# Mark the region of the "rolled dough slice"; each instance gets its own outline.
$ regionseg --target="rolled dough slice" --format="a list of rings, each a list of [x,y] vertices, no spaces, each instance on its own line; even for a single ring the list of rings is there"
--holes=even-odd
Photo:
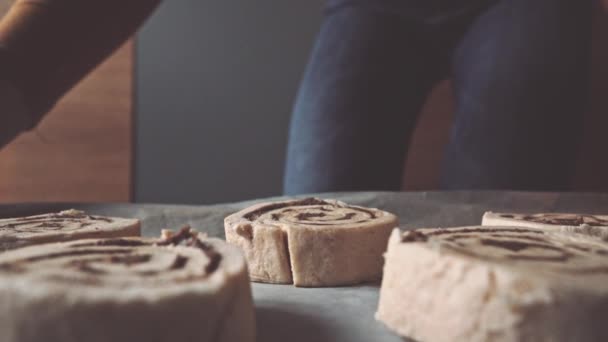
[[[106,238],[136,236],[140,236],[140,221],[136,219],[131,219],[90,215],[78,210],[71,209],[55,213],[51,213],[33,216],[4,219],[0,219],[0,252],[26,246],[51,242],[59,242],[90,238]]]
[[[598,239],[577,234],[565,234],[518,227],[477,227],[438,229],[420,229],[403,233],[396,229],[390,237],[376,318],[398,334],[422,341],[608,341],[608,326],[604,323],[608,313],[608,246]]]
[[[579,233],[602,238],[608,241],[608,216],[582,214],[560,213],[542,213],[532,214],[510,213],[502,213],[486,212],[482,219],[482,225],[493,226],[517,226],[573,233]]]
[[[238,249],[218,239],[198,238],[193,231],[186,228],[164,239],[121,238],[80,240],[69,242],[37,245],[0,253],[0,342],[33,342],[37,341],[58,342],[129,342],[140,341],[171,342],[214,342],[255,341],[255,324],[250,285],[244,257]]]
[[[395,215],[376,209],[348,205],[339,201],[310,198],[297,200],[258,204],[228,216],[225,220],[226,241],[242,248],[248,261],[250,276],[253,281],[289,284],[306,287],[346,285],[381,279],[382,272],[383,255],[391,230],[397,226],[397,219]]]

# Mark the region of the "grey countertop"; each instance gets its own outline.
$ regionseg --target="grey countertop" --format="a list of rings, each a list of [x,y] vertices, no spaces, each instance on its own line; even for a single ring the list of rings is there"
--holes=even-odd
[[[329,288],[296,288],[292,286],[260,284],[253,284],[253,291],[256,308],[258,329],[258,342],[301,341],[314,342],[396,342],[402,340],[373,319],[378,299],[379,284],[369,284],[364,286]],[[608,214],[608,194],[497,192],[456,192],[368,193],[339,193],[318,195],[324,198],[335,198],[354,204],[380,208],[394,213],[399,216],[401,228],[426,227],[442,227],[480,224],[483,211],[556,212],[574,212],[596,214]],[[20,216],[72,208],[81,209],[94,214],[141,218],[143,224],[143,235],[148,236],[158,236],[162,228],[176,228],[186,223],[213,236],[223,237],[223,217],[252,203],[252,201],[207,206],[140,204],[97,204],[63,203],[18,204],[0,205],[0,218]]]

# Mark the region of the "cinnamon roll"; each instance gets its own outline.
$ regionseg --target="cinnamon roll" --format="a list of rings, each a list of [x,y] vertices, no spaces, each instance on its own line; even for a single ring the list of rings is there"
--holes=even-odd
[[[250,285],[246,268],[246,262],[239,250],[218,239],[199,237],[187,227],[179,232],[159,239],[126,238],[90,239],[59,243],[45,244],[18,249],[0,254],[0,342],[29,342],[37,341],[60,342],[105,341],[122,342],[145,341],[169,342],[182,341],[240,341],[249,342],[255,340],[255,327]]]
[[[577,234],[566,234],[519,227],[500,227],[479,226],[441,229],[420,229],[406,232],[394,231],[389,241],[378,309],[376,317],[398,334],[422,341],[608,341],[608,330],[604,322],[608,309],[608,245],[597,239]]]
[[[140,236],[140,220],[132,219],[89,215],[82,211],[72,209],[55,213],[16,218],[0,219],[0,251],[3,251],[36,244],[66,241],[89,238],[105,238],[135,236]]]
[[[542,213],[532,214],[510,213],[502,213],[486,212],[482,219],[482,225],[497,226],[517,226],[573,233],[579,233],[587,235],[596,236],[608,240],[608,216],[598,215],[563,213]]]
[[[309,198],[258,204],[228,216],[225,220],[226,241],[242,248],[248,261],[250,276],[253,281],[273,283],[292,284],[296,286],[328,286],[353,284],[381,279],[383,255],[391,230],[398,225],[396,216],[381,210],[349,205],[338,201]]]

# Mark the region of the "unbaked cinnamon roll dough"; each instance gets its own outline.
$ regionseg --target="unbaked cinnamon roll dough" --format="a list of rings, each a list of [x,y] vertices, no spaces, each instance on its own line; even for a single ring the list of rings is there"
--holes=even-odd
[[[570,233],[579,233],[587,235],[600,237],[604,239],[608,239],[608,216],[600,215],[577,214],[565,213],[542,213],[532,214],[510,213],[502,213],[486,212],[482,219],[482,225],[497,226],[518,226],[525,227]]]
[[[608,341],[608,328],[605,322],[608,312],[608,246],[599,239],[578,234],[567,234],[517,227],[476,226],[472,227],[437,229],[421,229],[404,232],[395,230],[390,237],[381,289],[377,318],[398,334],[422,341]]]
[[[133,238],[91,239],[39,245],[13,250],[0,254],[0,341],[7,342],[125,342],[144,341],[167,342],[237,341],[250,342],[255,340],[255,325],[250,285],[245,260],[239,249],[218,239],[197,237],[192,230],[185,229],[162,240]]]
[[[230,243],[239,246],[244,252],[249,264],[250,277],[254,281],[273,283],[293,284],[297,286],[328,286],[353,284],[380,279],[382,274],[383,256],[391,230],[397,226],[397,216],[381,210],[349,205],[338,201],[309,198],[307,199],[258,204],[228,216],[225,220],[226,240]]]
[[[89,238],[105,238],[135,236],[140,236],[140,221],[136,219],[131,219],[90,215],[85,212],[71,209],[56,213],[5,219],[0,219],[0,251],[12,249],[42,243],[68,241]]]

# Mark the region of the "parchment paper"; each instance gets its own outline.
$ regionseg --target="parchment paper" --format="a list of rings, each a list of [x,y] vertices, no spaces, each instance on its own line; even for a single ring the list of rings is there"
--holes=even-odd
[[[366,342],[370,341],[385,342],[399,342],[399,338],[374,319],[378,298],[379,284],[367,284],[363,286],[332,288],[298,288],[282,285],[252,284],[257,316],[258,342]],[[442,227],[480,224],[483,212],[487,210],[529,212],[574,212],[596,214],[608,214],[608,195],[603,194],[492,192],[420,192],[416,193],[347,193],[318,195],[324,198],[336,198],[354,204],[380,208],[394,213],[399,216],[401,227],[405,229],[416,227]],[[143,235],[148,236],[159,236],[161,228],[177,228],[185,223],[212,236],[223,237],[223,217],[257,201],[236,203],[207,206],[164,205],[144,204],[81,204],[77,203],[0,205],[0,217],[14,217],[73,208],[85,210],[94,214],[141,218],[143,223]]]

